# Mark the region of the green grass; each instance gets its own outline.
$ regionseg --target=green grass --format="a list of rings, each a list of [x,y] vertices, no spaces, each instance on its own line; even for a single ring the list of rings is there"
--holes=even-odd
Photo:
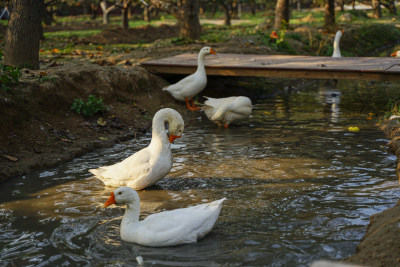
[[[84,38],[82,37],[92,36],[92,35],[101,33],[101,30],[99,29],[97,30],[70,30],[62,31],[50,32],[46,32],[44,33],[44,37],[49,39],[58,38],[66,38],[77,37]]]

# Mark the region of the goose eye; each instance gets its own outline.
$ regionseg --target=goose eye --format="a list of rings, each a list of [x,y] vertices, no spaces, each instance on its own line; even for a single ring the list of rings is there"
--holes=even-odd
[[[123,194],[121,193],[123,192],[118,192],[119,195]]]

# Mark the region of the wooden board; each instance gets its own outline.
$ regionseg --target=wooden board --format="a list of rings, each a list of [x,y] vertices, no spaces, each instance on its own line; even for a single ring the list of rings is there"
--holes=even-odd
[[[207,75],[238,76],[259,76],[281,78],[301,78],[324,79],[352,79],[386,81],[400,81],[400,59],[387,57],[344,57],[338,58],[310,56],[272,55],[230,54],[207,55],[205,62]],[[162,59],[149,61],[141,63],[142,66],[151,71],[168,74],[191,74],[197,69],[197,53],[188,53]]]

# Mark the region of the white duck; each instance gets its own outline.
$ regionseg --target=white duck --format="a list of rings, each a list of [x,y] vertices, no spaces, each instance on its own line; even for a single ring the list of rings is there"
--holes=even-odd
[[[208,118],[218,124],[218,126],[224,125],[226,128],[229,127],[229,124],[234,121],[248,118],[252,112],[252,105],[251,101],[248,97],[242,96],[238,96],[236,97],[218,98],[214,98],[206,97],[207,99],[204,103],[203,109]]]
[[[170,171],[172,167],[172,155],[170,145],[175,139],[181,137],[184,127],[184,122],[180,114],[174,110],[169,108],[165,108],[158,111],[153,117],[152,130],[152,139],[149,146],[139,151],[122,161],[113,165],[100,167],[96,169],[88,170],[98,178],[103,181],[105,185],[117,187],[122,186],[129,186],[137,190],[141,190],[154,184],[166,176]],[[165,126],[166,121],[169,125],[169,139]]]
[[[136,243],[141,245],[158,247],[165,246],[173,246],[186,243],[193,243],[204,236],[211,231],[218,217],[222,207],[222,204],[225,198],[212,202],[175,210],[166,211],[150,215],[143,220],[139,222],[140,208],[140,199],[136,191],[128,187],[120,187],[115,190],[104,205],[106,207],[112,204],[121,205],[127,205],[120,227],[120,234],[122,240]]]
[[[211,54],[216,54],[215,50],[210,47],[203,47],[200,51],[198,55],[198,64],[196,72],[188,76],[176,83],[163,88],[163,90],[167,91],[177,100],[181,101],[185,101],[188,109],[193,111],[201,109],[194,105],[193,97],[203,90],[207,84],[207,78],[205,69],[204,60],[205,56]],[[189,101],[192,101],[190,106]]]
[[[339,46],[340,40],[342,36],[343,32],[343,30],[339,31],[338,30],[335,36],[333,47],[334,50],[333,53],[332,57],[341,57],[340,47]]]
[[[391,54],[392,57],[400,57],[400,50],[397,51]]]

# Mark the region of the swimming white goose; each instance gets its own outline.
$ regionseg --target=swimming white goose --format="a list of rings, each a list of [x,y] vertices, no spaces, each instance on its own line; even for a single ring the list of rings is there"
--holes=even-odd
[[[341,57],[340,46],[339,47],[340,40],[344,31],[342,29],[341,31],[337,31],[337,33],[336,33],[334,41],[333,48],[334,49],[332,57]]]
[[[180,114],[174,110],[169,108],[165,108],[160,110],[154,115],[152,125],[152,139],[149,146],[139,151],[122,161],[113,165],[100,167],[96,169],[88,170],[98,178],[103,181],[105,185],[118,187],[121,186],[129,186],[137,190],[141,190],[154,184],[166,176],[170,171],[172,167],[172,155],[170,145],[175,139],[181,137],[184,127],[184,122]],[[166,121],[169,125],[169,138],[165,127]]]
[[[207,99],[204,103],[203,109],[208,118],[216,123],[220,126],[224,125],[227,128],[231,122],[238,120],[245,119],[249,117],[252,111],[252,105],[251,101],[248,97],[240,96],[235,97],[219,98],[214,98],[206,97]]]
[[[163,90],[167,91],[177,100],[181,101],[185,101],[188,109],[193,111],[201,109],[195,106],[192,98],[200,92],[206,87],[207,82],[207,78],[204,63],[204,59],[206,55],[212,54],[216,54],[215,50],[210,47],[203,47],[200,51],[198,55],[198,64],[196,72],[188,76],[176,83],[163,88]],[[192,101],[190,106],[189,101]]]
[[[392,57],[400,57],[400,50],[397,51],[391,54]]]
[[[140,199],[136,191],[128,187],[120,187],[115,190],[104,205],[106,207],[112,204],[121,205],[127,205],[120,227],[120,234],[122,240],[136,243],[141,245],[158,247],[165,246],[173,246],[186,243],[193,243],[204,236],[211,231],[219,215],[223,202],[225,198],[212,202],[175,210],[166,211],[150,215],[143,220],[139,222],[140,208]]]

